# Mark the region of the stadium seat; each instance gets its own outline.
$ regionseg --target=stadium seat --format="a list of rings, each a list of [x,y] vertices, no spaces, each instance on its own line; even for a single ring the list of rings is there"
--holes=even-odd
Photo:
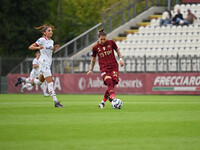
[[[178,4],[177,3],[174,7],[174,10],[176,13],[179,8],[180,10],[180,5]]]
[[[151,22],[151,26],[157,26],[158,24],[157,25],[157,20],[156,19],[152,19]]]
[[[132,57],[138,58],[137,63],[132,61],[131,60],[127,61],[127,71],[135,70],[140,71],[144,71],[143,58],[144,56],[149,57],[147,68],[147,71],[152,72],[150,71],[155,71],[156,68],[155,57],[159,59],[159,57],[165,58],[169,58],[169,71],[176,71],[178,66],[176,64],[176,59],[177,55],[182,56],[186,56],[191,57],[200,56],[200,39],[199,41],[200,33],[200,24],[196,20],[193,25],[185,26],[187,25],[181,26],[174,26],[170,25],[164,26],[159,27],[159,19],[151,19],[151,25],[147,26],[142,26],[138,28],[138,33],[134,34],[128,34],[126,40],[117,43],[121,51],[123,56]],[[200,5],[180,4],[182,5],[175,5],[173,12],[177,13],[176,12],[179,7],[185,16],[187,15],[187,8],[189,8],[197,14],[200,15],[200,8],[199,10]],[[159,60],[158,66],[159,70],[164,70],[163,63],[168,63],[163,60]],[[186,70],[190,63],[186,61],[182,63],[182,67]],[[198,64],[197,62],[195,67],[196,69]],[[197,10],[198,7],[198,12]],[[200,63],[199,66],[200,68]]]
[[[186,11],[186,7],[185,4],[181,4],[180,7],[181,12],[182,11]]]

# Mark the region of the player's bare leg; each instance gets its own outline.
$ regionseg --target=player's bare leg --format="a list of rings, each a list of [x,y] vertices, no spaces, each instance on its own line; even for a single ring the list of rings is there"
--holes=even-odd
[[[54,90],[53,86],[52,77],[50,76],[46,77],[45,80],[46,80],[48,85],[48,89],[49,93],[53,100],[55,104],[55,107],[65,107],[59,103],[61,102],[58,102],[55,91]]]

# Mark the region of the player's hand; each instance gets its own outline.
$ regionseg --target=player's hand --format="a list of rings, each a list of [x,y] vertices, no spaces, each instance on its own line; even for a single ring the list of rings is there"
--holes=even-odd
[[[124,65],[124,64],[123,60],[120,60],[120,66],[123,67]]]
[[[54,47],[54,51],[56,51],[59,47],[59,45],[57,43]]]
[[[91,70],[87,72],[87,75],[89,75],[93,72]]]
[[[43,46],[39,46],[38,48],[39,50],[45,48]]]

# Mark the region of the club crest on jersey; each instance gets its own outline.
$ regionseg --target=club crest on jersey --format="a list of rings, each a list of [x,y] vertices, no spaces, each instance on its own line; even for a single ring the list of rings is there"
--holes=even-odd
[[[118,76],[116,71],[113,71],[113,76],[117,77]]]
[[[102,51],[100,50],[102,49],[98,48],[98,52]]]

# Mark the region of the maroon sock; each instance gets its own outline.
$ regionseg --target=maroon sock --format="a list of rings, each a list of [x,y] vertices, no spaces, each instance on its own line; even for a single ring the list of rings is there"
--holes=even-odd
[[[115,94],[115,93],[112,79],[106,79],[106,81],[105,81],[107,85],[108,89],[107,88],[109,95],[111,95]]]
[[[106,102],[109,96],[109,93],[107,89],[104,95],[103,101]]]

